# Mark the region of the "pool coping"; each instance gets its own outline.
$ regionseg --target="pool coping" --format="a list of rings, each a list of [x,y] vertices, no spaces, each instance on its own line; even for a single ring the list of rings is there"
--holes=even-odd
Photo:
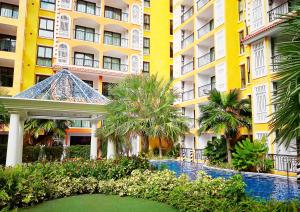
[[[270,173],[266,173],[250,172],[239,171],[230,169],[227,169],[215,167],[209,166],[204,163],[194,162],[194,163],[198,164],[202,164],[203,166],[203,167],[211,169],[220,170],[237,174],[241,174],[247,176],[259,176],[270,177],[277,178],[286,179],[294,181],[297,181],[297,177],[291,176],[284,176]],[[193,163],[193,162],[170,159],[166,159],[162,160],[148,160],[151,161],[173,161],[182,162]]]

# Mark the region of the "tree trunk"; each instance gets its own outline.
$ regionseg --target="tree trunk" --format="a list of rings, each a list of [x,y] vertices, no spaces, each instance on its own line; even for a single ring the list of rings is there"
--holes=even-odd
[[[162,158],[162,145],[161,138],[159,138],[159,157]]]
[[[147,136],[143,134],[142,133],[143,143],[142,149],[143,153],[148,153],[149,151],[149,140],[148,136]]]
[[[228,139],[226,138],[227,153],[227,157],[228,163],[231,163],[232,159],[231,150],[230,139]]]
[[[97,142],[98,142],[97,159],[102,159],[102,142],[99,138]]]

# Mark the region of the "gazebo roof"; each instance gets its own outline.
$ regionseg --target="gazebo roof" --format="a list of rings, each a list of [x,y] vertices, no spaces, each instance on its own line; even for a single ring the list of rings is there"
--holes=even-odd
[[[81,103],[107,104],[109,101],[107,98],[100,94],[95,90],[76,76],[67,70],[62,70],[56,74],[38,83],[32,87],[24,91],[13,97],[14,98],[29,99],[44,100],[61,101]]]

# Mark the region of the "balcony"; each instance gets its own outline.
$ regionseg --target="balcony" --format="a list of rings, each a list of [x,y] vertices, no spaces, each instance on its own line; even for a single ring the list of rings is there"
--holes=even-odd
[[[90,59],[84,58],[79,58],[73,57],[73,64],[77,66],[82,66],[86,67],[99,68],[99,60]]]
[[[194,70],[194,61],[193,60],[185,64],[181,67],[181,74],[183,75],[190,72]]]
[[[185,90],[182,94],[182,102],[194,99],[195,97],[195,93],[193,88],[192,90],[186,91]]]
[[[194,11],[193,7],[191,7],[181,15],[181,23],[183,23],[193,15]]]
[[[105,69],[113,70],[115,71],[128,72],[128,66],[127,64],[123,64],[111,62],[105,62],[104,60],[103,67]]]
[[[281,18],[281,16],[288,13],[289,11],[289,7],[290,5],[289,1],[286,2],[274,8],[269,11],[268,10],[269,22],[272,22],[276,20]]]
[[[194,33],[191,34],[185,38],[181,41],[181,48],[183,49],[189,45],[194,42]]]
[[[214,21],[212,20],[197,30],[198,35],[198,39],[204,35],[208,33],[214,29]]]
[[[9,4],[0,2],[0,16],[10,18],[17,19],[18,17],[18,9],[19,9],[17,5]]]
[[[126,38],[117,38],[110,35],[104,35],[104,44],[118,46],[125,48],[128,48],[128,39]]]
[[[215,84],[214,82],[209,84],[208,84],[198,87],[198,97],[208,96],[211,91],[215,88]]]
[[[210,52],[198,58],[198,68],[200,68],[214,61],[215,60],[215,56],[214,51],[212,52]]]
[[[78,120],[74,120],[73,122],[72,120],[71,127],[76,128],[91,128],[91,124],[90,121]]]
[[[210,0],[198,0],[197,3],[197,10],[199,10],[207,4]]]
[[[75,29],[74,32],[74,39],[86,41],[91,42],[99,43],[100,34],[92,32],[84,31],[86,30]]]
[[[3,38],[1,39],[0,40],[0,51],[15,52],[16,44],[16,40],[10,40]]]
[[[116,8],[110,9],[106,9],[111,7],[106,7],[105,12],[105,16],[104,14],[105,18],[107,18],[112,19],[120,21],[128,22],[128,15],[129,17],[128,13],[122,12],[121,13],[121,9],[114,9]],[[116,10],[119,10],[119,12],[116,12]]]
[[[96,6],[96,4],[91,2],[83,1],[77,1],[75,4],[75,11],[88,14],[98,16],[102,15],[101,14],[101,7]]]

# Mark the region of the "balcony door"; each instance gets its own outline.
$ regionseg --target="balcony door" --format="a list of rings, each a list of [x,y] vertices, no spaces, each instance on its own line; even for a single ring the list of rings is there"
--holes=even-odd
[[[75,38],[81,40],[89,41],[94,42],[95,40],[95,29],[81,26],[75,26]]]
[[[103,58],[104,64],[103,62],[103,67],[104,69],[108,69],[120,71],[121,69],[121,59],[119,58],[117,58],[105,56]]]
[[[104,31],[104,40],[105,44],[112,45],[121,46],[121,34],[119,33],[108,31]]]
[[[105,7],[105,17],[108,18],[112,19],[121,20],[122,18],[121,19],[122,15],[122,10],[117,8],[106,6]]]
[[[75,52],[74,59],[74,64],[80,66],[84,66],[93,67],[94,65],[94,56],[93,54],[89,54],[85,53]]]

